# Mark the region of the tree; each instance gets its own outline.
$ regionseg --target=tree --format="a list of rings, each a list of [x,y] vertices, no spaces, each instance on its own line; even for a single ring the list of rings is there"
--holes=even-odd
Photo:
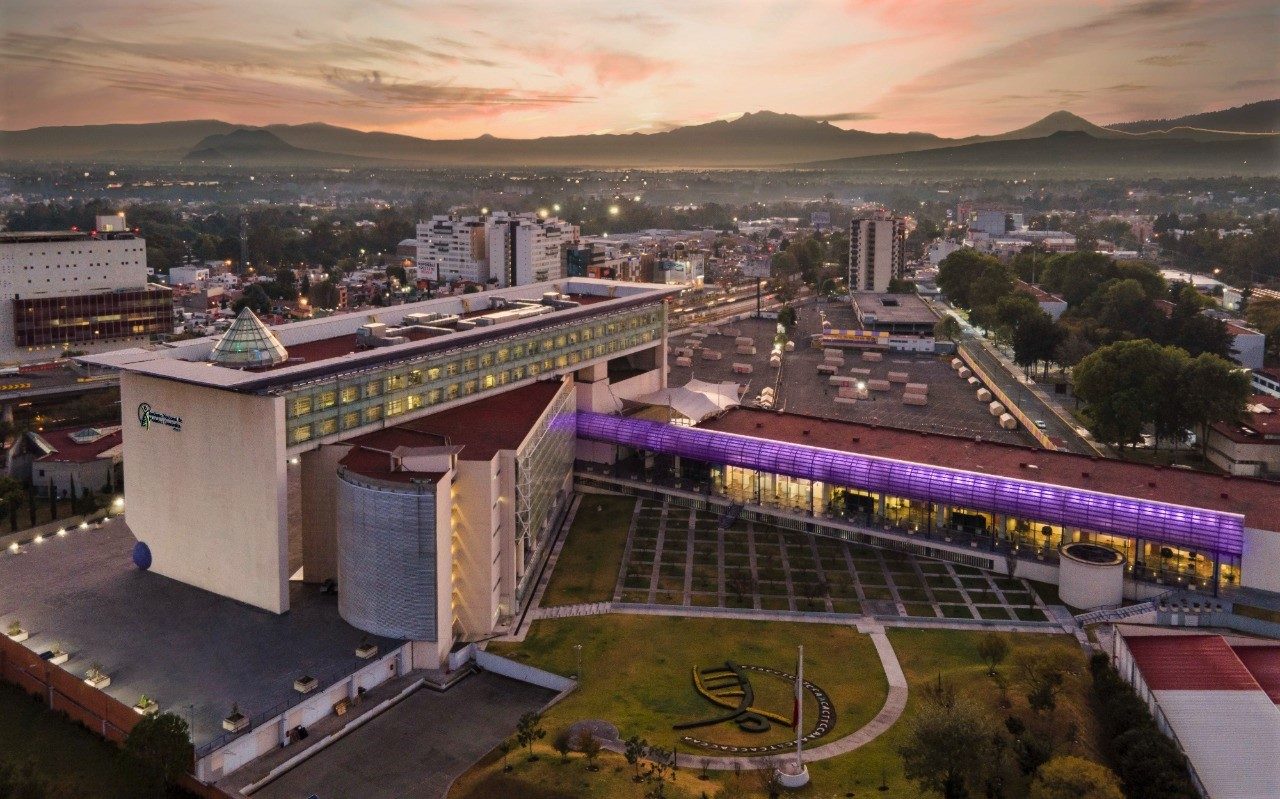
[[[601,750],[601,745],[599,741],[588,727],[584,727],[577,733],[575,744],[576,748],[584,754],[588,762],[588,771],[594,771],[598,768],[595,764],[595,759],[599,754]]]
[[[1056,698],[1064,683],[1066,676],[1074,667],[1074,662],[1069,654],[1057,649],[1048,650],[1024,649],[1016,653],[1014,659],[1014,669],[1017,679],[1025,688],[1030,706],[1035,712],[1052,712],[1056,707]]]
[[[17,531],[17,514],[26,498],[26,491],[22,484],[12,477],[5,476],[0,478],[0,506],[8,515],[11,533]]]
[[[517,743],[528,750],[528,759],[533,760],[537,758],[532,752],[532,744],[546,736],[546,730],[541,726],[542,715],[535,711],[528,711],[520,716],[517,723],[516,738]]]
[[[1273,355],[1280,355],[1280,299],[1268,298],[1251,299],[1246,309],[1246,319],[1255,327],[1267,337],[1267,347]]]
[[[556,751],[560,754],[562,763],[568,763],[568,754],[572,749],[572,744],[567,730],[555,737],[553,744]]]
[[[778,323],[782,325],[787,331],[791,331],[795,326],[797,322],[797,312],[793,306],[787,305],[782,308],[778,313]]]
[[[962,336],[962,328],[959,321],[952,314],[947,314],[940,319],[934,326],[934,334],[935,338],[955,342]]]
[[[1234,340],[1224,321],[1204,313],[1204,298],[1190,285],[1183,287],[1169,316],[1165,321],[1161,342],[1182,348],[1194,357],[1204,353],[1211,353],[1225,358],[1230,356]]]
[[[1121,341],[1099,349],[1082,360],[1074,370],[1074,389],[1077,396],[1087,404],[1088,428],[1098,440],[1120,447],[1133,444],[1139,440],[1145,423],[1155,421],[1154,406],[1162,400],[1169,400],[1167,376],[1178,368],[1185,354],[1175,348],[1161,347],[1148,339],[1132,341]]]
[[[905,742],[898,749],[903,758],[905,777],[916,782],[922,790],[940,793],[946,799],[962,799],[979,790],[994,764],[994,741],[999,733],[986,714],[966,699],[958,698],[950,707],[930,701],[908,723]]]
[[[186,720],[175,714],[166,712],[144,717],[136,723],[126,738],[124,746],[125,751],[137,764],[144,777],[159,789],[172,785],[181,775],[190,771],[194,763],[189,727]]]
[[[937,282],[938,286],[951,302],[961,307],[971,308],[971,287],[990,265],[999,263],[993,258],[981,254],[971,248],[963,248],[950,254],[939,263]]]
[[[313,286],[308,293],[309,301],[313,307],[328,309],[333,309],[338,306],[340,299],[340,294],[337,284],[331,279],[326,279]]]
[[[1063,328],[1053,321],[1049,315],[1037,309],[1038,313],[1022,320],[1013,330],[1012,341],[1015,362],[1026,369],[1042,362],[1047,363],[1054,358],[1065,336]]]
[[[995,676],[999,664],[1007,657],[1010,648],[1006,637],[998,633],[988,632],[981,637],[976,645],[977,653],[988,665],[990,674]]]
[[[640,769],[640,762],[648,750],[649,746],[647,741],[643,738],[633,735],[626,740],[624,744],[624,755],[626,762],[632,766],[635,770],[635,775],[634,779],[638,782],[642,779]]]
[[[1098,763],[1074,756],[1058,756],[1040,766],[1030,786],[1029,799],[1124,799],[1118,778],[1111,770]]]
[[[264,288],[259,284],[255,283],[250,285],[232,305],[234,313],[239,314],[243,308],[248,307],[255,313],[259,315],[264,315],[270,312],[272,306],[271,299]]]
[[[1203,455],[1207,450],[1207,426],[1215,422],[1237,422],[1241,417],[1252,388],[1246,372],[1235,365],[1213,354],[1205,353],[1185,363],[1179,377],[1177,394],[1186,420],[1201,427],[1200,443]]]

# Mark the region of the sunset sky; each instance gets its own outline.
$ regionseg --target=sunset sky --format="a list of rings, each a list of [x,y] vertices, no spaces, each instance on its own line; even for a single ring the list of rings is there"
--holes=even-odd
[[[1277,96],[1280,5],[1273,0],[1175,0],[1039,2],[1032,0],[799,0],[512,2],[404,0],[121,0],[95,3],[54,0],[0,0],[0,128],[213,118],[244,124],[321,122],[435,138],[653,131],[765,109],[831,120],[842,127],[878,131],[923,130],[945,135],[992,133],[1024,125],[1056,109],[1068,109],[1101,123],[1187,114]]]

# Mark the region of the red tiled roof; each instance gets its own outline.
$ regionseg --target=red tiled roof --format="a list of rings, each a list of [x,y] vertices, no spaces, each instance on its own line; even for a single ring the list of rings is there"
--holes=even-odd
[[[422,478],[421,474],[409,472],[390,472],[389,453],[400,447],[435,447],[449,445],[463,447],[458,456],[459,460],[490,461],[499,451],[515,449],[522,443],[561,387],[560,382],[537,382],[431,415],[358,436],[345,442],[354,448],[341,461],[342,465],[360,474],[401,482]]]
[[[72,435],[87,428],[83,427],[75,427],[44,431],[37,434],[56,450],[35,460],[42,462],[88,463],[97,459],[108,450],[122,443],[122,434],[118,425],[112,431],[94,441],[84,444],[78,443],[71,439]]]
[[[698,427],[754,437],[1017,478],[1106,493],[1244,515],[1247,526],[1280,532],[1280,483],[1242,477],[1211,475],[1189,470],[1169,469],[1131,462],[946,435],[747,408],[736,408],[701,423]]]
[[[1128,647],[1150,690],[1208,690],[1237,691],[1262,690],[1258,682],[1238,656],[1222,637],[1217,635],[1152,635],[1148,636],[1125,636],[1124,641]]]
[[[1280,704],[1280,645],[1265,645],[1255,646],[1243,645],[1232,647],[1235,653],[1274,703]]]
[[[1217,433],[1235,442],[1245,444],[1269,444],[1280,447],[1280,399],[1269,395],[1254,395],[1249,398],[1247,405],[1261,405],[1272,410],[1270,413],[1246,412],[1242,424],[1229,424],[1220,421],[1212,424],[1212,429]]]

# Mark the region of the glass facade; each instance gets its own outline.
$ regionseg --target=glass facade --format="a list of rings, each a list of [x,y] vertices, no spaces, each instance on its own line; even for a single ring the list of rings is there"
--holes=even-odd
[[[28,347],[96,342],[173,333],[173,305],[171,291],[162,288],[104,292],[73,296],[13,300],[15,346]]]
[[[545,329],[515,333],[471,346],[424,355],[393,364],[329,378],[286,390],[287,446],[301,445],[330,432],[350,433],[380,420],[494,390],[520,381],[573,370],[586,361],[607,357],[660,340],[663,323],[663,306],[650,306],[613,313]]]
[[[563,392],[528,438],[529,443],[515,461],[516,504],[515,519],[516,545],[524,550],[518,562],[523,568],[517,575],[516,604],[524,600],[536,570],[531,568],[548,537],[548,521],[565,494],[565,477],[572,472],[577,438],[570,429],[552,423],[562,414],[573,412],[574,393],[570,390]]]

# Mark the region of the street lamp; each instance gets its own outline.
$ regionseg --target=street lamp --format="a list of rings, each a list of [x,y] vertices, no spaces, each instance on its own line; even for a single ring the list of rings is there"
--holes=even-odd
[[[575,652],[576,669],[573,677],[575,680],[580,679],[582,671],[581,664],[581,653],[583,648],[581,644],[575,644],[573,648]]]

